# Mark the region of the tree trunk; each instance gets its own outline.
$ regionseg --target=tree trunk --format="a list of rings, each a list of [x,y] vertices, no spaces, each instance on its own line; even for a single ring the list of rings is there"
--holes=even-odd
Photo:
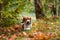
[[[53,4],[52,8],[53,16],[57,16],[56,10],[56,6],[55,8]]]
[[[0,19],[2,19],[2,17],[3,17],[1,12],[2,8],[3,7],[7,6],[5,5],[9,3],[5,2],[5,0],[2,0],[2,3],[0,3]]]
[[[0,2],[0,18],[1,20],[1,15],[2,5]]]
[[[35,11],[37,20],[38,19],[43,18],[45,15],[44,16],[43,11],[42,2],[41,1],[43,0],[34,0],[35,6]]]

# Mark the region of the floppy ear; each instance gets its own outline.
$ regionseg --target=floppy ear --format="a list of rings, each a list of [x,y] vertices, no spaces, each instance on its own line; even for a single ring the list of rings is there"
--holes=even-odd
[[[23,18],[22,22],[26,22],[24,21],[27,19]]]
[[[31,23],[31,16],[29,19]]]
[[[31,18],[30,19],[31,21]]]

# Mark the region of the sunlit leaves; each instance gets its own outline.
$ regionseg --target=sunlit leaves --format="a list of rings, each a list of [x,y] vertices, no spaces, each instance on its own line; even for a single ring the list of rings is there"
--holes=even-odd
[[[2,3],[2,0],[0,0],[0,3]]]

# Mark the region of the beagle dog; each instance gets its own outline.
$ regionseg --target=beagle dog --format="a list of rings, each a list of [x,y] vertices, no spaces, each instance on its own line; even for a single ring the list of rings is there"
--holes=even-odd
[[[32,26],[31,19],[30,17],[25,17],[22,19],[22,23],[21,23],[23,30],[30,30]]]

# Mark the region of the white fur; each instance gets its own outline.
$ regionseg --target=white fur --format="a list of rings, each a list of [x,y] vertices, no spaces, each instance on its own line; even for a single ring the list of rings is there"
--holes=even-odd
[[[32,26],[32,24],[28,25],[25,25],[24,23],[24,30],[30,30]]]
[[[21,23],[21,25],[24,25],[24,29],[22,30],[30,30],[32,26],[32,23],[28,25],[28,23],[26,26],[26,22],[29,21],[30,23],[30,20],[26,20],[28,21]]]

